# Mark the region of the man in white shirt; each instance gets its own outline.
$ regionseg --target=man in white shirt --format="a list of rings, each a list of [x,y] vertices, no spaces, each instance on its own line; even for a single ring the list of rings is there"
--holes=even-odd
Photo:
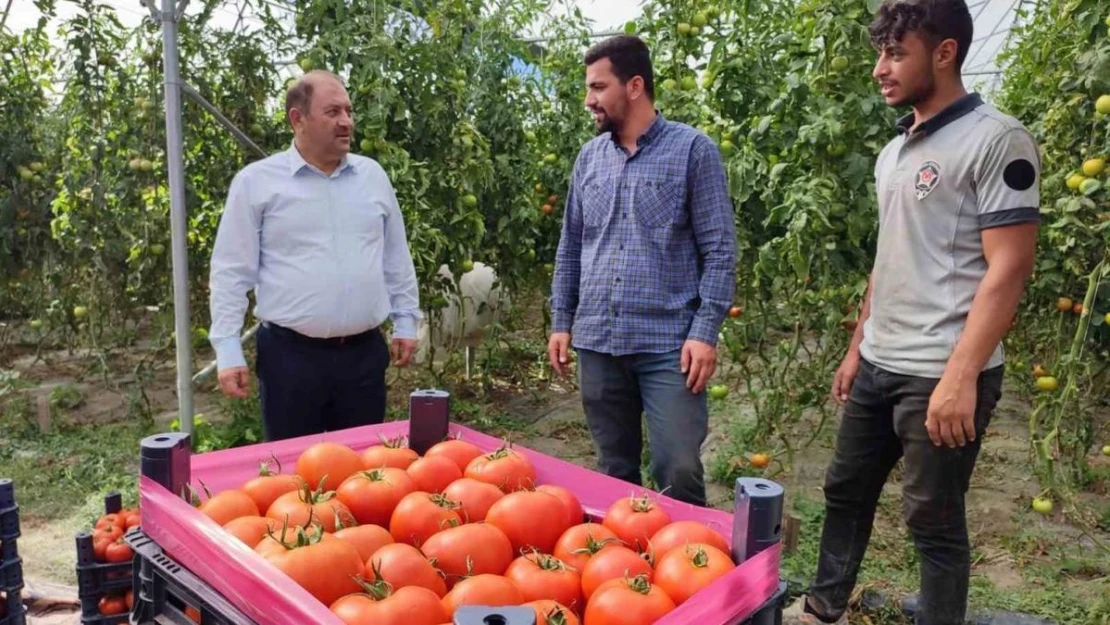
[[[257,364],[264,431],[268,441],[383,422],[386,402],[385,372],[391,360],[402,368],[411,361],[420,316],[417,281],[396,196],[385,171],[372,159],[349,153],[353,128],[350,100],[340,78],[328,72],[312,71],[296,82],[286,94],[286,111],[294,132],[294,144],[287,150],[246,166],[232,181],[214,247],[210,271],[211,342],[216,351],[221,390],[230,397],[246,398],[249,390],[249,372],[239,339],[252,288],[256,297],[255,316],[262,321],[257,337]],[[393,319],[392,346],[388,348],[379,327],[388,318]]]

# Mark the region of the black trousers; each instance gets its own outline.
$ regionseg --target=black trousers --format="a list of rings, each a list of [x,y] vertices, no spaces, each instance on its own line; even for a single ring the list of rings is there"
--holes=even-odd
[[[265,438],[269,441],[285,439],[383,422],[386,404],[385,372],[389,364],[389,350],[381,331],[375,330],[343,340],[311,338],[269,323],[261,325],[256,336],[258,378]]]
[[[965,621],[970,568],[970,551],[965,512],[965,497],[983,437],[1002,391],[1003,366],[987,370],[978,378],[975,414],[976,440],[961,447],[935,446],[929,439],[925,424],[930,397],[939,380],[894,374],[863,360],[843,412],[834,457],[825,477],[826,512],[816,576],[807,601],[807,611],[832,622],[845,612],[871,534],[877,503],[891,469],[903,458],[902,512],[920,557],[921,589],[916,621],[917,625],[962,625]]]

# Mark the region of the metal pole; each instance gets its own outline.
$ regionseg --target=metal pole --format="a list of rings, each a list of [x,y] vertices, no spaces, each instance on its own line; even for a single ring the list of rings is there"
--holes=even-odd
[[[173,274],[173,295],[176,339],[177,371],[177,387],[179,407],[179,420],[182,432],[192,435],[194,429],[191,336],[191,319],[189,301],[187,248],[187,216],[183,172],[183,147],[181,102],[177,32],[177,19],[183,12],[186,1],[176,8],[173,0],[162,0],[161,18],[162,22],[165,105],[168,175],[171,205],[171,243]]]

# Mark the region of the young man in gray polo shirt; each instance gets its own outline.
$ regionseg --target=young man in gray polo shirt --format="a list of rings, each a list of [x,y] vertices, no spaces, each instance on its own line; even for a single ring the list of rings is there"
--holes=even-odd
[[[844,406],[834,459],[828,469],[824,491],[827,507],[817,572],[808,596],[787,611],[785,623],[842,622],[870,536],[876,505],[888,475],[899,459],[904,459],[903,512],[921,560],[921,590],[916,613],[917,625],[953,625],[965,623],[970,562],[964,499],[982,438],[1002,390],[1002,343],[1033,266],[1039,216],[1039,154],[1034,140],[1019,122],[965,91],[959,73],[973,35],[972,19],[964,0],[885,0],[871,28],[872,41],[880,54],[873,73],[889,106],[911,106],[914,111],[899,120],[896,135],[878,156],[875,169],[879,208],[879,236],[874,266],[855,336],[833,382],[833,394]]]

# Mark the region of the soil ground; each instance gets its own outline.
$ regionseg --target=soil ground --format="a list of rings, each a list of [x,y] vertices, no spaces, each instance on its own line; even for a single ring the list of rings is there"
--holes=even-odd
[[[51,352],[42,358],[19,352],[0,369],[19,372],[19,378],[0,378],[0,475],[16,480],[23,532],[18,544],[31,594],[60,600],[50,605],[61,615],[32,617],[31,623],[77,623],[71,608],[76,595],[74,534],[89,527],[101,510],[103,494],[116,488],[133,497],[138,443],[143,436],[169,429],[177,411],[172,353],[152,356],[138,348],[106,359],[92,353]],[[1103,622],[1099,605],[1110,606],[1110,534],[1100,529],[1085,530],[1066,520],[1061,503],[1048,517],[1034,513],[1028,503],[1040,490],[1028,467],[1027,406],[1014,392],[1007,392],[993,419],[967,499],[973,554],[972,611],[1014,610],[1073,625]],[[479,356],[472,379],[465,379],[454,357],[446,374],[432,375],[427,368],[391,373],[391,418],[403,418],[408,391],[433,385],[452,390],[455,418],[483,431],[511,437],[516,443],[593,469],[594,453],[573,380],[552,380],[544,365],[543,346],[539,336],[507,342],[491,356]],[[835,423],[829,423],[808,449],[796,454],[790,468],[774,461],[765,474],[787,488],[786,512],[800,520],[798,549],[784,558],[782,574],[799,591],[814,570],[823,514],[821,486],[835,435]],[[918,559],[901,519],[899,470],[895,469],[882,496],[871,543],[860,577],[857,600],[870,590],[898,597],[916,591]],[[217,397],[210,380],[197,386],[196,407],[212,424],[212,435],[258,436],[256,405],[229,402]],[[739,395],[712,404],[711,433],[703,450],[706,466],[720,465],[723,456],[735,452],[729,437],[751,412]],[[854,605],[853,623],[908,623],[896,608]],[[732,483],[708,482],[711,506],[732,508]],[[1082,495],[1083,509],[1103,512],[1091,525],[1107,527],[1105,492]],[[1110,458],[1092,456],[1092,463],[1105,474]],[[202,367],[211,355],[201,350],[196,363]],[[40,427],[49,406],[50,427]],[[508,367],[513,375],[494,375]],[[140,357],[148,366],[135,368]]]

